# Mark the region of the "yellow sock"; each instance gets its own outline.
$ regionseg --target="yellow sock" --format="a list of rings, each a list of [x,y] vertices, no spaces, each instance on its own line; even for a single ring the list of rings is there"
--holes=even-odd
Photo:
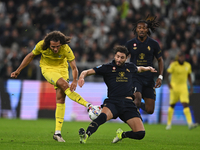
[[[172,120],[174,111],[174,108],[170,107],[169,106],[168,111],[167,124],[167,125],[171,125]]]
[[[56,124],[55,131],[61,131],[62,125],[63,125],[65,110],[65,102],[64,104],[58,103],[56,105],[56,111],[55,115],[56,119]]]
[[[76,92],[72,92],[71,93],[70,88],[69,88],[65,90],[65,94],[72,100],[86,107],[86,105],[88,102],[84,99],[77,93]]]
[[[192,119],[190,109],[191,108],[187,107],[183,109],[184,114],[186,118],[187,123],[190,124],[192,123]]]

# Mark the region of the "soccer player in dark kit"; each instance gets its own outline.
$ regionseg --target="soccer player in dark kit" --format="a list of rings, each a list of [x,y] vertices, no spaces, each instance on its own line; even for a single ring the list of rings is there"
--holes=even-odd
[[[103,76],[104,80],[108,88],[108,92],[107,96],[108,98],[104,100],[103,107],[100,115],[95,119],[91,122],[86,131],[82,128],[79,129],[80,143],[86,143],[87,139],[97,130],[99,126],[103,124],[107,121],[111,119],[115,119],[118,117],[129,125],[132,131],[123,132],[123,130],[119,128],[116,132],[117,136],[113,139],[112,143],[116,143],[124,138],[138,139],[139,140],[144,138],[145,134],[145,130],[141,119],[140,114],[136,106],[133,101],[132,79],[137,72],[149,71],[152,72],[158,72],[154,68],[150,67],[136,67],[134,63],[128,62],[130,63],[125,63],[126,60],[129,53],[125,46],[117,46],[114,48],[115,52],[114,60],[110,63],[101,65],[92,69],[85,70],[81,73],[78,82],[78,84],[81,88],[84,84],[84,77],[95,74]]]
[[[134,24],[133,31],[136,36],[136,38],[134,38],[128,41],[125,46],[126,46],[131,56],[130,61],[134,63],[137,66],[153,66],[153,64],[154,56],[157,60],[158,64],[158,71],[159,75],[155,84],[154,79],[154,75],[151,71],[140,73],[141,74],[136,74],[133,79],[133,87],[135,99],[134,101],[137,107],[140,108],[140,107],[144,110],[149,114],[153,114],[155,105],[155,101],[156,95],[155,88],[159,88],[161,86],[163,78],[163,71],[164,67],[162,55],[158,42],[148,36],[152,35],[151,34],[151,32],[154,32],[156,28],[160,24],[156,21],[156,17],[149,17],[149,15],[148,15],[145,20],[140,20]],[[142,103],[141,102],[142,97],[144,99],[145,103],[146,104]]]

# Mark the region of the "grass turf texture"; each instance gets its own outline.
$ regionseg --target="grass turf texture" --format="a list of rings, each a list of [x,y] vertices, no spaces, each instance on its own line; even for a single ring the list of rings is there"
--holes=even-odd
[[[66,142],[62,143],[53,140],[54,128],[54,119],[25,120],[15,119],[4,119],[0,118],[0,150],[65,150],[97,150],[95,149],[104,150],[164,150],[186,150],[190,149],[195,150],[200,150],[200,127],[189,131],[187,125],[173,125],[171,130],[165,130],[165,125],[159,125],[161,124],[153,125],[145,124],[146,134],[144,139],[139,141],[126,138],[119,142],[114,144],[110,142],[115,136],[116,129],[121,128],[125,131],[130,130],[129,126],[127,124],[121,123],[108,122],[101,126],[99,128],[88,140],[86,144],[80,144],[79,141],[78,131],[81,126],[86,129],[90,122],[64,122],[62,131],[62,135]]]

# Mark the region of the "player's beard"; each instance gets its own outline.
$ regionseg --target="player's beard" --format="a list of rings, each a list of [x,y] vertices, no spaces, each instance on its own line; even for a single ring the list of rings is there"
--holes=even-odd
[[[143,41],[144,36],[143,38],[143,36],[139,36],[139,38]]]
[[[126,62],[122,62],[119,61],[115,63],[117,64],[115,65],[119,66],[123,66],[125,63]]]
[[[179,64],[182,65],[183,65],[184,61],[179,61],[178,59]]]

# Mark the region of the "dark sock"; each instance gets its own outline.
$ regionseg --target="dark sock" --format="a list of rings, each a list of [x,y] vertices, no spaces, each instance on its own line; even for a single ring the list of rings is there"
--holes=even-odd
[[[145,131],[140,131],[136,132],[130,131],[126,131],[128,132],[123,132],[122,134],[122,138],[126,138],[137,139],[139,140],[143,139],[145,135]]]
[[[141,104],[140,108],[145,111],[146,111],[145,107],[145,103],[141,102]]]
[[[106,114],[105,113],[101,113],[96,119],[91,122],[87,129],[86,133],[89,137],[90,136],[97,130],[100,125],[106,122],[107,118]]]

